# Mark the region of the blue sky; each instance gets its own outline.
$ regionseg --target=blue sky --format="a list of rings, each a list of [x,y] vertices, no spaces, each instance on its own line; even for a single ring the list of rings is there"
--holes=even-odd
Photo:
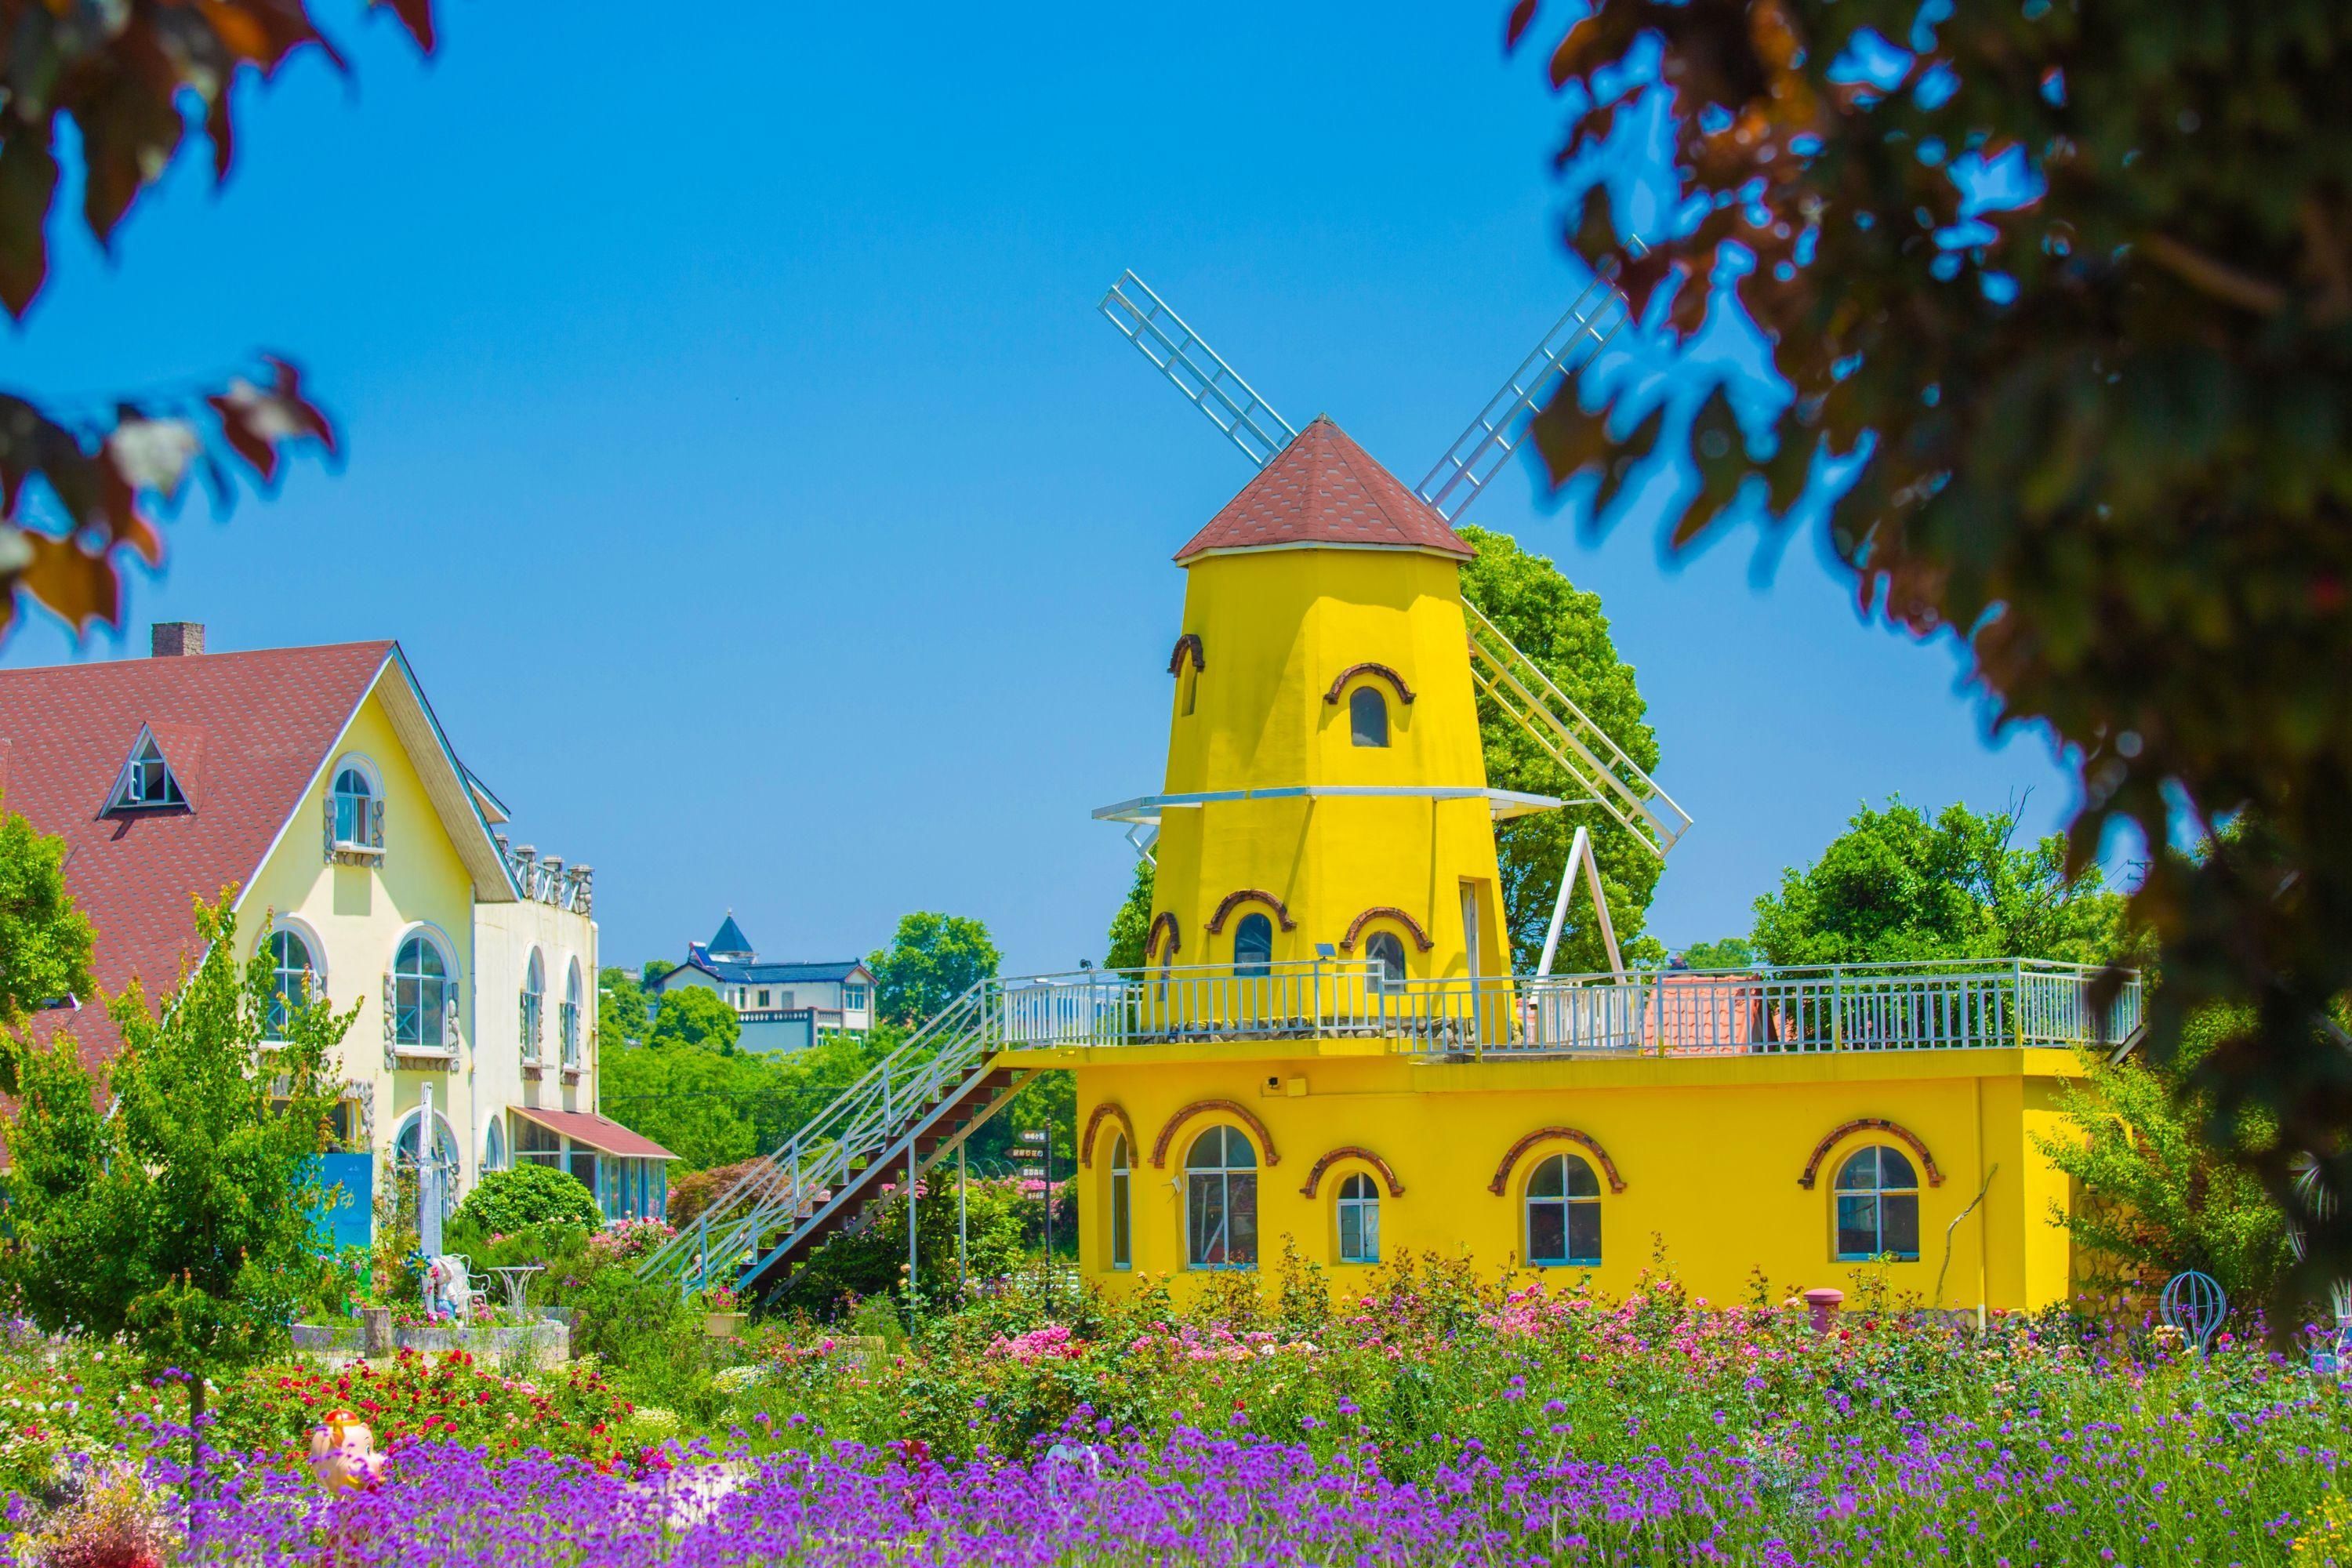
[[[654,27],[646,7],[580,3],[562,13],[457,0],[429,64],[388,26],[345,22],[355,81],[310,58],[247,98],[236,174],[217,196],[200,152],[123,227],[111,261],[60,224],[52,288],[6,348],[6,383],[56,396],[182,382],[270,346],[294,353],[348,437],[341,471],[299,467],[278,496],[215,521],[198,503],[171,526],[165,574],[134,578],[122,639],[34,622],[0,649],[9,666],[141,654],[151,620],[201,619],[221,649],[396,636],[464,756],[513,806],[523,839],[595,867],[607,962],[676,954],[732,907],[764,953],[800,958],[865,952],[918,907],[983,917],[1018,972],[1099,953],[1132,854],[1088,809],[1158,787],[1181,577],[1167,558],[1251,471],[1093,310],[1123,267],[1141,272],[1297,425],[1324,410],[1412,483],[1564,307],[1575,272],[1555,237],[1557,105],[1535,59],[1504,60],[1495,7],[714,7],[691,30]],[[1669,945],[1746,930],[1752,898],[1819,850],[1862,799],[1997,806],[2027,791],[2032,831],[2063,822],[2072,786],[2038,733],[1990,745],[1956,652],[1862,624],[1812,531],[1759,584],[1751,532],[1670,565],[1650,518],[1631,517],[1594,545],[1515,468],[1472,511],[1600,593],[1660,731],[1663,781],[1697,820],[1663,879],[1650,925]]]

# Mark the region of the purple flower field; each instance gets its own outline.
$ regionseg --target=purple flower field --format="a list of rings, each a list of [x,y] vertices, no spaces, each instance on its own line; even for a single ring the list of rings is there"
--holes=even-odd
[[[1472,1439],[1404,1482],[1375,1443],[1318,1455],[1304,1445],[1185,1429],[1160,1438],[1064,1438],[1032,1457],[936,1464],[911,1446],[767,1452],[671,1445],[636,1467],[606,1471],[536,1454],[502,1459],[457,1444],[415,1443],[399,1450],[377,1488],[331,1500],[303,1470],[263,1466],[230,1471],[198,1514],[184,1562],[267,1565],[672,1565],[688,1568],[760,1564],[1411,1563],[1953,1562],[2019,1568],[2035,1563],[2286,1563],[2315,1500],[2337,1484],[2343,1456],[2309,1439],[2339,1421],[2341,1396],[2330,1387],[2238,1414],[2189,1409],[2152,1419],[2063,1426],[1947,1421],[1900,1427],[1891,1442],[1853,1437],[1811,1456],[1728,1434],[1719,1445],[1603,1463],[1566,1458],[1560,1438],[1542,1433],[1500,1454]],[[173,1493],[185,1479],[178,1467],[159,1460],[147,1479]]]

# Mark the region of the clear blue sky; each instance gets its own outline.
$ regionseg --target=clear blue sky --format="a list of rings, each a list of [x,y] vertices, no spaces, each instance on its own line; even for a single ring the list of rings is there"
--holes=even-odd
[[[456,0],[436,60],[421,65],[391,26],[346,23],[356,86],[311,58],[247,99],[237,173],[216,197],[200,149],[121,233],[111,263],[60,225],[56,281],[7,350],[5,384],[89,395],[202,374],[262,345],[293,353],[348,436],[343,471],[300,467],[276,500],[177,520],[165,574],[134,578],[123,640],[33,623],[0,650],[7,665],[139,655],[152,619],[201,619],[219,648],[398,637],[467,762],[513,805],[522,838],[595,866],[607,962],[676,954],[732,907],[764,953],[799,958],[867,952],[919,907],[985,918],[1017,972],[1099,954],[1132,853],[1089,808],[1158,787],[1181,579],[1169,554],[1249,476],[1248,467],[1093,310],[1107,283],[1134,266],[1297,424],[1325,410],[1412,483],[1563,308],[1572,271],[1554,236],[1556,107],[1535,58],[1506,62],[1494,6],[721,6],[665,27],[642,5],[511,6]],[[1748,534],[1671,567],[1643,519],[1591,545],[1514,469],[1473,511],[1600,593],[1660,731],[1663,781],[1697,819],[1664,878],[1650,925],[1670,945],[1746,930],[1751,899],[1825,844],[1861,799],[1997,806],[2025,790],[2034,832],[2063,820],[2072,787],[2038,734],[1990,747],[1955,651],[1862,625],[1811,536],[1759,586]]]

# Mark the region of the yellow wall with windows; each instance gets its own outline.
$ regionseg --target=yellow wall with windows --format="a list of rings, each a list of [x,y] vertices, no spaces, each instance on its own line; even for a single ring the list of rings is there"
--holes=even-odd
[[[367,1087],[373,1145],[387,1153],[400,1120],[419,1104],[424,1084],[433,1082],[436,1111],[446,1120],[463,1155],[465,1183],[470,1184],[481,1150],[473,1064],[484,1000],[477,982],[471,880],[382,703],[383,683],[402,678],[388,668],[353,716],[327,765],[307,792],[238,906],[239,938],[249,952],[267,937],[269,910],[289,916],[322,952],[325,994],[339,1010],[359,1003],[359,1013],[341,1048],[344,1079]],[[405,935],[419,925],[431,927],[453,960],[465,1043],[455,1072],[386,1068],[383,1008],[384,978]],[[326,855],[326,803],[343,759],[356,754],[373,766],[385,801],[383,856],[375,865],[332,864]]]
[[[1200,637],[1200,668],[1188,653],[1173,686],[1165,792],[1174,794],[1325,784],[1486,788],[1456,562],[1402,549],[1255,549],[1190,562],[1182,632]],[[1237,925],[1248,911],[1275,912],[1256,901],[1231,911],[1214,935],[1205,929],[1229,894],[1256,889],[1282,901],[1290,923],[1276,921],[1274,960],[1312,960],[1317,942],[1340,943],[1362,911],[1385,905],[1406,912],[1422,934],[1391,919],[1374,924],[1403,937],[1409,974],[1416,978],[1464,975],[1469,970],[1463,887],[1475,889],[1480,973],[1507,971],[1489,810],[1484,799],[1318,796],[1231,802],[1165,810],[1158,846],[1154,915],[1175,915],[1178,965],[1230,964]],[[1350,697],[1360,687],[1379,690],[1387,707],[1389,745],[1353,744]],[[1336,678],[1366,662],[1389,666],[1413,695],[1410,704],[1380,675],[1357,674],[1327,701]],[[1154,949],[1154,963],[1167,959],[1164,939]]]
[[[1359,1148],[1388,1164],[1402,1192],[1381,1194],[1381,1251],[1467,1256],[1487,1271],[1514,1267],[1564,1286],[1589,1274],[1604,1293],[1628,1290],[1657,1248],[1693,1291],[1720,1304],[1746,1300],[1759,1268],[1776,1300],[1791,1287],[1857,1289],[1857,1271],[1879,1274],[1893,1295],[1948,1308],[2032,1309],[2063,1299],[2070,1288],[2071,1238],[2050,1216],[2067,1187],[2032,1140],[2057,1130],[2051,1086],[2076,1069],[2071,1054],[2047,1049],[1985,1049],[1794,1057],[1422,1062],[1371,1051],[1369,1041],[1301,1058],[1239,1045],[1015,1054],[1007,1064],[1076,1068],[1080,1130],[1093,1128],[1083,1180],[1082,1268],[1113,1291],[1149,1273],[1171,1274],[1182,1292],[1207,1278],[1186,1259],[1183,1159],[1194,1139],[1214,1123],[1244,1128],[1258,1147],[1258,1275],[1270,1284],[1287,1237],[1345,1292],[1369,1282],[1370,1268],[1338,1262],[1337,1199],[1342,1176],[1374,1167],[1360,1155],[1343,1155],[1322,1173],[1313,1198],[1301,1191],[1316,1163],[1336,1149]],[[1918,1173],[1919,1258],[1879,1266],[1838,1259],[1833,1234],[1833,1177],[1847,1155],[1875,1142],[1902,1152]],[[1538,1160],[1560,1150],[1580,1155],[1601,1179],[1601,1265],[1524,1270],[1524,1191]],[[1131,1269],[1110,1267],[1109,1161],[1113,1142],[1131,1131]],[[1488,1187],[1505,1156],[1528,1135],[1551,1126],[1573,1129],[1610,1156],[1622,1190],[1612,1188],[1594,1149],[1559,1136],[1525,1150],[1496,1196]],[[1798,1179],[1825,1136],[1865,1119],[1895,1122],[1924,1142],[1940,1182],[1899,1135],[1853,1126],[1822,1153],[1810,1188]]]

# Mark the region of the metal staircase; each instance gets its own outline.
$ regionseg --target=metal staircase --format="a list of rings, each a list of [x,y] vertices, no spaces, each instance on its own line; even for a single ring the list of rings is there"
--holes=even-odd
[[[719,1285],[763,1296],[781,1287],[791,1268],[827,1237],[850,1225],[887,1186],[905,1181],[910,1151],[919,1173],[932,1167],[1003,1107],[1024,1075],[990,1065],[1003,1043],[1000,989],[984,982],[970,988],[710,1205],[699,1218],[639,1263],[639,1278],[669,1278],[683,1293]]]

